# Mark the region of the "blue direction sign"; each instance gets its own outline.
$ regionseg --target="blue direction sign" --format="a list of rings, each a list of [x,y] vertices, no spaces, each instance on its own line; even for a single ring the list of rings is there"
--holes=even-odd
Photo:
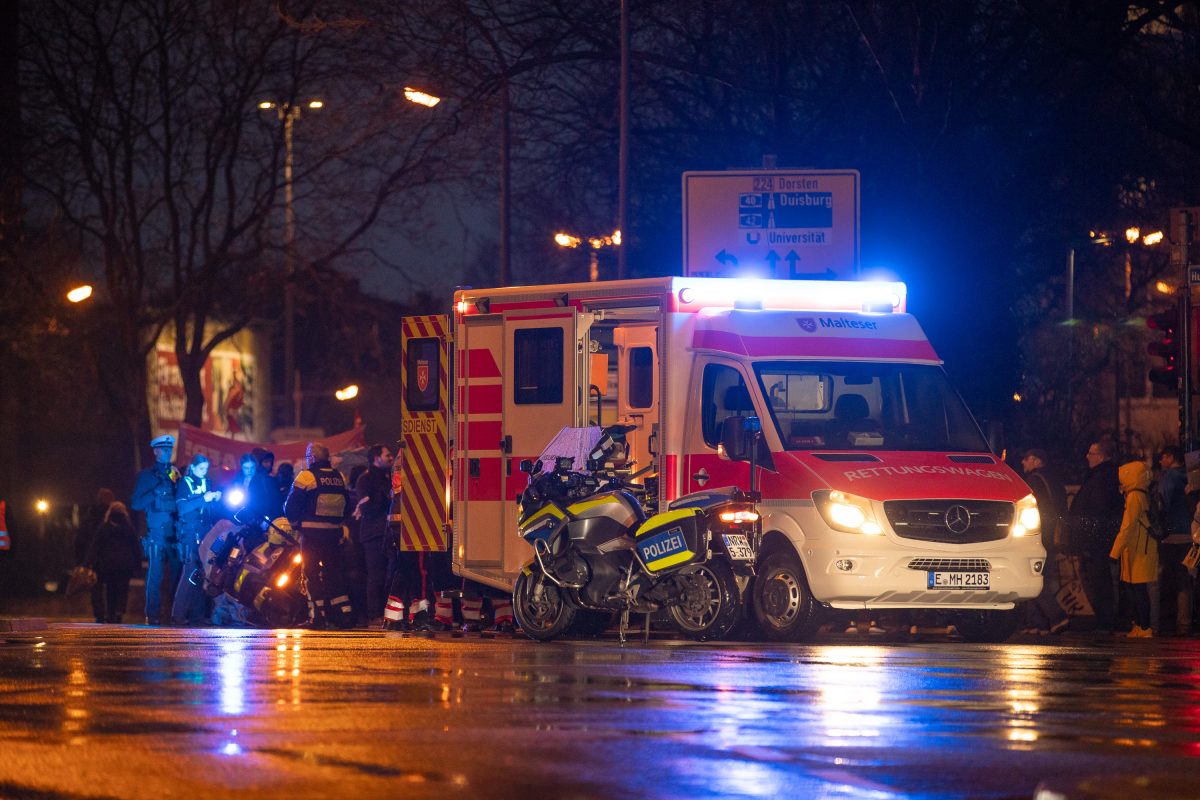
[[[779,278],[809,278],[852,277],[859,267],[859,172],[852,170],[833,171],[758,170],[739,172],[688,172],[683,175],[684,224],[683,265],[685,274],[705,276],[755,275]]]

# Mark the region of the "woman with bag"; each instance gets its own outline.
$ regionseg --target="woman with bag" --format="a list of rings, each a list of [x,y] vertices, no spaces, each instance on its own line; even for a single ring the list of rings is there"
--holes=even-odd
[[[90,544],[85,564],[97,573],[97,581],[91,591],[93,612],[97,623],[120,623],[126,607],[130,581],[140,567],[142,552],[138,536],[132,525],[126,506],[120,502],[113,502],[108,508]]]
[[[1151,616],[1149,585],[1157,579],[1158,567],[1158,543],[1150,536],[1149,499],[1150,473],[1144,462],[1136,461],[1120,466],[1118,473],[1121,489],[1124,496],[1124,512],[1120,528],[1110,552],[1110,558],[1119,560],[1122,589],[1133,605],[1134,623],[1128,638],[1151,638],[1153,634]]]

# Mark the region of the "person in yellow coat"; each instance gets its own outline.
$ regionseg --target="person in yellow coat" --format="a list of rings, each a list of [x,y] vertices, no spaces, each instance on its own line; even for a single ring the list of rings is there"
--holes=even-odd
[[[1153,636],[1150,607],[1149,584],[1156,580],[1158,568],[1158,544],[1149,534],[1149,489],[1152,475],[1144,462],[1134,461],[1119,467],[1118,477],[1124,500],[1124,511],[1121,525],[1110,552],[1110,557],[1120,561],[1120,579],[1125,596],[1131,599],[1134,621],[1133,629],[1127,635],[1131,638],[1149,638]]]

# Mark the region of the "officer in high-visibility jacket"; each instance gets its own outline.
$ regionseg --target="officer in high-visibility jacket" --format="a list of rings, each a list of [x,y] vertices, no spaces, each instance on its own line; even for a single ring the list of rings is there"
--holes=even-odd
[[[353,611],[345,583],[341,543],[344,523],[352,511],[344,478],[331,465],[328,447],[314,442],[309,444],[306,453],[307,468],[297,474],[284,506],[285,515],[294,529],[299,531],[303,555],[303,567],[313,615],[313,627],[322,627],[327,621],[343,629],[353,626]]]

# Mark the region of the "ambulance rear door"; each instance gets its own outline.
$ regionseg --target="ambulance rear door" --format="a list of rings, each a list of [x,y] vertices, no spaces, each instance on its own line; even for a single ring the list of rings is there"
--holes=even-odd
[[[637,426],[627,434],[633,471],[646,476],[658,476],[655,460],[659,446],[661,379],[658,352],[658,324],[626,323],[612,331],[617,354],[618,374],[616,398],[618,423]]]
[[[587,406],[583,383],[586,378],[586,353],[579,340],[579,314],[575,308],[505,313],[502,402],[503,414],[499,445],[502,455],[500,477],[504,502],[502,514],[502,568],[511,577],[532,554],[530,546],[518,536],[516,498],[527,485],[528,477],[518,469],[521,460],[537,458],[561,428],[580,425]]]
[[[402,319],[401,410],[402,446],[393,469],[393,486],[400,500],[400,504],[393,503],[391,523],[399,528],[401,550],[422,552],[444,552],[449,545],[448,446],[449,321],[446,315],[406,317]]]

